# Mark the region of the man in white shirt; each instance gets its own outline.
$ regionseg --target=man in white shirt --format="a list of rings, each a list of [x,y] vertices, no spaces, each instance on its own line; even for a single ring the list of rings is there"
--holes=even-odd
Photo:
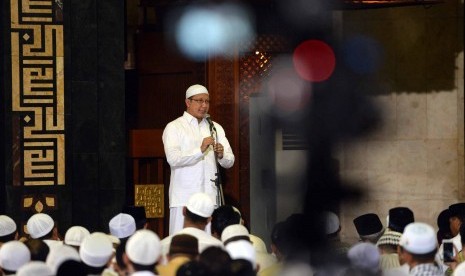
[[[223,247],[223,243],[205,231],[205,227],[210,221],[214,208],[214,204],[210,197],[203,193],[197,193],[189,198],[186,207],[183,208],[183,212],[185,216],[184,228],[178,232],[163,239],[161,243],[162,254],[165,258],[168,253],[172,239],[175,235],[182,234],[187,234],[197,238],[199,247],[198,252],[200,253],[205,249],[211,246]]]
[[[184,220],[182,210],[190,196],[198,192],[207,193],[218,206],[217,200],[218,192],[214,181],[217,177],[217,164],[224,168],[229,168],[233,166],[235,158],[230,145],[225,135],[224,129],[217,123],[210,120],[207,116],[210,104],[208,90],[202,85],[194,84],[187,89],[185,98],[186,110],[182,116],[171,122],[165,127],[162,138],[167,161],[171,168],[171,175],[169,191],[170,220],[169,231],[170,235],[182,229]]]
[[[439,267],[435,262],[435,255],[437,251],[437,243],[436,234],[434,228],[426,223],[415,222],[406,226],[399,242],[399,254],[404,261],[409,265],[410,270],[409,275],[420,276],[428,275],[433,276],[445,275],[441,271]]]

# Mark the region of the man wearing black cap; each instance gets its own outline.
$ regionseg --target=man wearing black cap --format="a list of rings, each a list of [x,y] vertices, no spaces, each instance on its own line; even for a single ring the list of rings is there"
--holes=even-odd
[[[449,209],[449,223],[451,234],[453,238],[449,240],[450,242],[451,240],[458,253],[462,250],[462,245],[461,241],[460,228],[461,224],[465,221],[465,203],[457,203],[449,206],[448,211]],[[438,252],[436,256],[436,260],[440,265],[444,272],[446,269],[447,271],[448,265],[444,263],[443,256],[443,244],[441,244],[439,248]],[[442,240],[445,241],[447,240]]]
[[[354,219],[353,222],[361,241],[376,244],[382,234],[383,234],[384,230],[383,226],[377,214],[372,213],[368,213],[360,216]]]
[[[390,230],[402,233],[407,225],[413,222],[414,222],[414,215],[412,211],[408,208],[406,207],[396,207],[389,210],[389,218],[388,227]]]

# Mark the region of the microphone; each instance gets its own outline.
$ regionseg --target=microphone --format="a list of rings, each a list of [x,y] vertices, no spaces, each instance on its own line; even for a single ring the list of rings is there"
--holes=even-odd
[[[209,114],[205,114],[205,118],[209,124],[210,128],[210,130],[213,134],[213,130],[216,133],[217,132],[213,122],[211,119]]]

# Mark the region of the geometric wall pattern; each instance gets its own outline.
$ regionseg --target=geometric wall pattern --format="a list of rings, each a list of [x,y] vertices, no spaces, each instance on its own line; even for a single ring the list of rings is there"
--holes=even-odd
[[[17,119],[13,124],[13,144],[16,148],[13,152],[12,160],[13,166],[13,186],[38,186],[65,185],[65,130],[64,77],[64,50],[62,8],[62,2],[49,0],[11,0],[10,6],[11,14],[11,31],[12,111]]]

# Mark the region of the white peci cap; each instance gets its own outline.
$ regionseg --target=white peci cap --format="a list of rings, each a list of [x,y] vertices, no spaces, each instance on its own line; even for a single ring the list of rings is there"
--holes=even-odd
[[[29,262],[31,258],[30,252],[27,246],[23,243],[19,241],[10,241],[3,244],[0,248],[0,267],[6,270],[12,271],[16,271],[25,264]]]
[[[334,213],[329,211],[326,211],[322,213],[324,219],[325,225],[325,233],[326,235],[330,235],[335,233],[339,230],[340,226],[340,224],[338,216]]]
[[[230,256],[233,260],[240,259],[244,259],[248,261],[253,265],[251,266],[255,269],[257,267],[256,256],[256,252],[251,243],[251,242],[244,240],[237,240],[239,241],[235,241],[228,243],[225,247],[226,251],[228,252]]]
[[[109,225],[110,233],[120,239],[129,237],[130,236],[136,231],[136,225],[135,220],[131,215],[123,213],[120,213],[112,218],[109,223]]]
[[[54,274],[56,273],[60,265],[64,262],[68,260],[82,261],[81,260],[79,254],[79,252],[74,248],[68,245],[62,244],[61,245],[57,245],[50,248],[50,251],[46,259],[46,263],[50,268]]]
[[[43,262],[41,261],[32,261],[24,265],[18,270],[17,271],[16,276],[48,276],[56,274]]]
[[[197,84],[195,84],[191,86],[186,90],[186,99],[187,99],[195,95],[200,94],[208,94],[208,90],[204,86]]]
[[[65,244],[73,246],[80,246],[83,240],[86,236],[90,235],[90,232],[85,228],[81,226],[71,226],[67,231],[65,235],[64,242]]]
[[[105,233],[95,232],[84,238],[83,242],[81,244],[79,252],[80,257],[83,262],[89,266],[94,267],[101,267],[105,265],[109,260],[113,253],[113,248],[112,244],[110,240]]]
[[[430,253],[437,249],[437,242],[436,235],[435,231],[433,227],[425,223],[419,222],[409,223],[405,228],[404,231],[400,239],[399,244],[401,246],[407,251],[414,254],[425,254]]]
[[[203,193],[196,193],[189,198],[186,206],[189,211],[197,215],[206,218],[212,217],[211,216],[214,210],[214,204],[212,200],[207,194]]]
[[[250,240],[249,236],[249,232],[246,227],[240,224],[236,224],[228,226],[223,230],[223,231],[221,235],[221,241],[224,243],[228,242],[230,239],[238,237],[242,237],[246,238]]]
[[[130,237],[126,244],[126,253],[131,262],[142,265],[152,265],[156,263],[159,258],[161,254],[161,245],[159,237],[151,230],[141,229],[143,230],[139,230]]]
[[[27,230],[30,236],[35,239],[43,237],[52,231],[52,230],[54,226],[54,221],[49,215],[42,213],[32,215],[27,222]]]
[[[351,263],[354,267],[358,268],[375,273],[379,272],[380,268],[380,253],[378,248],[376,245],[366,242],[360,242],[351,247],[348,252],[347,255]]]
[[[268,253],[266,245],[264,241],[259,237],[252,234],[250,234],[249,237],[251,241],[253,246],[255,249],[257,253]]]
[[[15,224],[14,220],[9,217],[5,215],[0,215],[0,237],[6,236],[11,234],[15,232],[17,229],[16,222]]]

